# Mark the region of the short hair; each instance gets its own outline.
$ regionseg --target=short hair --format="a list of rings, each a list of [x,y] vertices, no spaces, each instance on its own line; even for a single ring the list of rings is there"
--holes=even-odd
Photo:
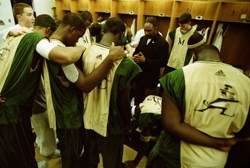
[[[147,17],[145,23],[150,23],[155,27],[157,27],[157,21],[155,17]]]
[[[220,54],[219,49],[215,46],[211,44],[204,44],[204,45],[195,50],[195,55],[199,55],[201,52],[206,51],[211,51],[219,55],[220,57]]]
[[[193,49],[198,47],[204,44],[206,41],[202,35],[198,33],[195,32],[188,40],[188,47],[189,49]]]
[[[55,31],[57,27],[55,20],[49,15],[47,14],[42,14],[38,16],[35,18],[34,26],[38,26],[46,28],[50,27],[52,31]]]
[[[120,18],[116,17],[112,17],[108,19],[107,19],[104,25],[103,32],[106,33],[110,32],[111,33],[116,34],[125,32],[126,28],[124,23]]]
[[[98,23],[93,23],[90,27],[89,29],[90,31],[91,36],[93,36],[100,35],[102,30],[101,25]]]
[[[82,16],[83,21],[88,21],[92,23],[93,22],[93,18],[91,12],[90,12],[87,10],[83,11],[80,13],[81,18]]]
[[[192,17],[190,13],[184,13],[180,16],[179,21],[180,24],[185,24],[191,21],[192,19]]]
[[[16,18],[16,15],[20,15],[23,14],[24,10],[24,8],[32,8],[29,4],[23,3],[16,3],[13,8],[13,14]]]
[[[79,14],[73,13],[69,12],[71,13],[68,13],[64,16],[60,25],[65,26],[70,26],[74,27],[78,29],[84,29],[82,28],[86,29],[86,26],[84,24],[82,19]]]

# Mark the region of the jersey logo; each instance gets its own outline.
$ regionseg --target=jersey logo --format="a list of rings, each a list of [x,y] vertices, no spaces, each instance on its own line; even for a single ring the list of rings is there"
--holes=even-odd
[[[32,67],[30,67],[30,73],[35,72],[36,71],[41,60],[40,58],[37,63],[36,63],[34,68]]]
[[[180,36],[179,38],[178,45],[184,45],[185,40],[181,40]]]
[[[0,61],[5,59],[7,54],[6,52],[10,50],[7,48],[1,48],[0,51]]]
[[[234,117],[236,112],[234,110],[233,112],[230,110],[227,111],[228,107],[229,109],[231,104],[232,106],[232,103],[238,103],[239,101],[236,94],[235,89],[230,85],[226,84],[223,86],[225,87],[220,89],[221,93],[221,97],[218,98],[212,101],[204,100],[203,103],[206,107],[202,109],[200,109],[197,111],[203,112],[210,109],[219,109],[223,110],[219,113],[222,115],[224,115],[230,117]]]
[[[83,37],[83,41],[84,43],[88,43],[88,38],[87,37]]]
[[[102,54],[98,55],[95,57],[100,60],[102,60]]]
[[[222,72],[224,71],[220,70],[216,72],[215,75],[220,76],[227,76]]]
[[[156,104],[154,105],[159,105],[161,107],[162,102],[162,98],[158,96],[148,96],[145,98],[147,99],[143,101],[149,102],[153,102]]]

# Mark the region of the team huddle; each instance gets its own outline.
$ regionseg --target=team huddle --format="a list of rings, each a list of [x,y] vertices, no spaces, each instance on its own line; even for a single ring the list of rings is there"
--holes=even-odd
[[[35,19],[31,5],[23,3],[17,3],[12,10],[19,24],[0,32],[0,133],[0,160],[2,167],[7,168],[26,168],[43,167],[36,162],[34,143],[39,147],[40,154],[47,157],[61,157],[62,168],[97,168],[100,161],[99,157],[101,153],[103,168],[136,168],[143,156],[147,155],[147,168],[186,168],[207,167],[211,168],[236,167],[246,167],[250,166],[248,159],[250,153],[241,153],[250,149],[250,123],[249,118],[250,96],[250,81],[248,77],[237,69],[221,60],[219,51],[214,45],[206,44],[206,40],[191,24],[192,17],[188,12],[179,16],[178,27],[169,33],[171,46],[158,30],[156,17],[147,17],[143,28],[137,42],[129,34],[129,29],[122,19],[118,17],[111,17],[99,23],[94,23],[90,11],[84,11],[80,13],[67,13],[62,20],[56,20],[46,14],[38,15]],[[137,126],[140,131],[140,145],[134,160],[123,161],[123,154],[124,140],[130,133],[136,131]],[[150,142],[155,132],[154,145],[149,147]],[[132,50],[126,51],[129,46]]]

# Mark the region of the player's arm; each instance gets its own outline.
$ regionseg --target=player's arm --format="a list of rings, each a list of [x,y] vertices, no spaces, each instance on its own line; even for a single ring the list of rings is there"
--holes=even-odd
[[[85,47],[81,46],[73,47],[62,47],[55,45],[57,44],[50,43],[47,39],[43,39],[38,43],[36,47],[36,51],[42,56],[45,58],[50,60],[59,64],[65,64],[63,65],[71,64],[75,62],[80,58],[82,54],[85,50]]]
[[[95,87],[106,77],[110,70],[113,66],[113,63],[118,60],[123,58],[125,55],[125,53],[121,46],[111,46],[110,49],[109,54],[97,68],[89,74],[85,76],[75,65],[70,65],[71,67],[70,69],[69,66],[64,66],[63,69],[65,74],[68,79],[69,80],[77,86],[81,91],[85,92],[89,92]],[[68,68],[68,69],[66,72],[65,69]]]
[[[237,143],[237,141],[248,140],[246,139],[237,139],[239,138],[224,139],[214,138],[208,135],[201,132],[197,129],[183,122],[181,119],[180,113],[176,104],[168,97],[166,93],[163,94],[162,103],[162,120],[163,128],[169,132],[177,136],[181,139],[190,143],[196,144],[198,145],[205,146],[228,152],[231,148],[231,147]]]
[[[10,32],[9,30],[8,36],[17,36],[32,32],[32,30],[26,27],[22,27],[18,28],[10,29]]]
[[[77,81],[76,80],[75,84],[81,91],[89,93],[87,92],[89,92],[95,87],[105,78],[112,67],[113,65],[113,61],[111,59],[107,58],[96,68],[96,69],[89,74],[85,76],[78,68],[77,70],[79,74]]]

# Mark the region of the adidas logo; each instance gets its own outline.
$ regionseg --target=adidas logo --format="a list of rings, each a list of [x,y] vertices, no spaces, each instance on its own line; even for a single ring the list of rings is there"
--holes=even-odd
[[[220,76],[227,76],[222,72],[224,71],[220,70],[216,72],[215,75]]]
[[[101,54],[97,56],[96,57],[96,58],[102,60],[102,54]]]

